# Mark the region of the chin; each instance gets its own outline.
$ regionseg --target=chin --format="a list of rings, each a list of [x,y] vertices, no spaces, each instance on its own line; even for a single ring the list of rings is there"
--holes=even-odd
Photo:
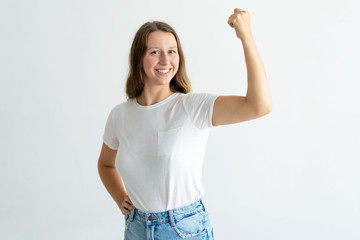
[[[164,80],[165,79],[160,80],[160,83],[163,84],[170,84],[170,83],[173,78],[171,78]]]

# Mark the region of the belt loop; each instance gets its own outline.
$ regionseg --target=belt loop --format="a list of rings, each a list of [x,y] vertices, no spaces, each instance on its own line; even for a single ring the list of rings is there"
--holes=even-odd
[[[133,221],[135,212],[135,206],[131,211],[131,212],[129,216],[129,222]]]
[[[176,226],[175,225],[174,219],[173,212],[172,210],[168,210],[168,212],[170,223],[172,226]]]
[[[203,209],[205,212],[207,208],[206,208],[203,197],[200,199],[203,207]]]

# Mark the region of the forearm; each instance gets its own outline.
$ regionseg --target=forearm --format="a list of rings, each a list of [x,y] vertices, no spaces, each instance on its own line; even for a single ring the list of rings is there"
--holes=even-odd
[[[247,70],[248,87],[246,96],[246,100],[252,105],[257,113],[262,114],[266,114],[271,111],[272,106],[272,102],[265,69],[259,53],[255,44],[253,36],[251,34],[241,39],[244,51],[245,58]]]
[[[105,187],[119,207],[127,194],[124,188],[122,180],[119,174],[116,169],[117,168],[108,167],[104,166],[99,163],[98,166],[98,171],[101,179]]]

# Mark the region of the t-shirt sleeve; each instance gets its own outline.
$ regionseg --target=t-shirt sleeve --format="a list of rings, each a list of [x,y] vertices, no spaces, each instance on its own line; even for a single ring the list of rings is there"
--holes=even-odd
[[[212,124],[212,118],[214,102],[219,96],[218,94],[210,93],[195,93],[191,92],[193,93],[188,93],[184,95],[183,103],[185,110],[189,116],[191,120],[197,128],[202,129],[210,128],[214,127]]]
[[[117,150],[119,146],[119,142],[117,136],[116,137],[116,132],[114,120],[114,114],[115,108],[113,108],[110,113],[107,120],[105,127],[103,138],[104,143],[110,148],[114,150]]]

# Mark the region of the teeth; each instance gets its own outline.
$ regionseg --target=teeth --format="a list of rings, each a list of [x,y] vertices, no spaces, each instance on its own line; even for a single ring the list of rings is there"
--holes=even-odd
[[[162,70],[158,69],[157,71],[161,73],[166,73],[170,71],[170,69],[164,70]]]

